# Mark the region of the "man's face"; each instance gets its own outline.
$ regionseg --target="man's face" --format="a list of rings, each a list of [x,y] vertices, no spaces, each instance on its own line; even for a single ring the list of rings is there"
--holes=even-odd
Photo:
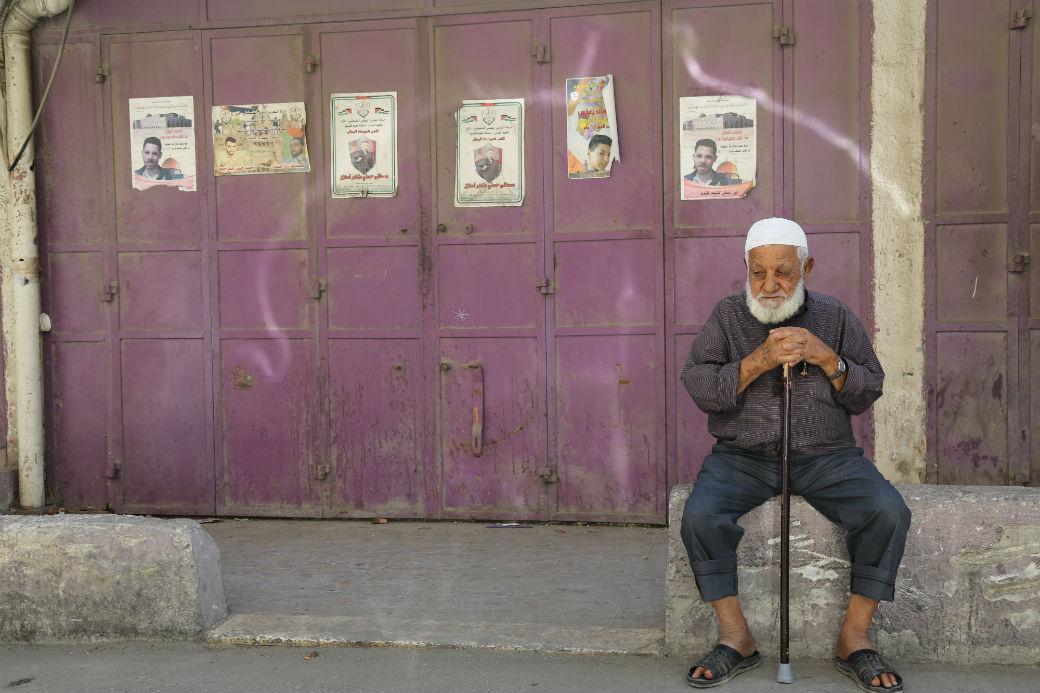
[[[813,266],[813,258],[808,258],[803,272],[795,246],[777,244],[757,247],[751,250],[748,255],[748,279],[753,298],[762,306],[769,309],[777,308],[786,300],[793,296],[800,280],[809,276]]]
[[[159,159],[161,155],[161,148],[153,143],[148,143],[143,146],[142,154],[145,170],[154,171],[158,166]]]
[[[701,174],[702,176],[710,173],[714,165],[717,158],[716,153],[709,147],[703,145],[696,148],[694,154],[694,165],[697,173]]]
[[[485,157],[475,161],[475,165],[476,171],[481,178],[490,183],[501,174],[501,165],[496,155],[492,152],[488,152]]]
[[[233,141],[225,141],[225,152],[229,157],[234,155],[237,149],[237,142]]]
[[[363,174],[367,174],[374,166],[374,157],[367,143],[361,143],[350,155],[351,160],[353,167]]]
[[[293,138],[290,143],[290,153],[292,157],[297,157],[303,155],[303,143],[299,139]]]
[[[596,145],[593,149],[589,150],[586,166],[589,171],[605,171],[611,159],[611,146],[601,143]]]

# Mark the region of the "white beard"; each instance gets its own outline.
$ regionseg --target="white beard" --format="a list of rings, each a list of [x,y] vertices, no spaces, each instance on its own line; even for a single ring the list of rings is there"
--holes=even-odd
[[[748,309],[759,322],[769,325],[777,324],[785,321],[792,317],[801,307],[805,298],[804,282],[800,279],[791,296],[787,297],[778,305],[771,307],[761,302],[758,297],[753,295],[749,279],[745,284],[745,298]]]

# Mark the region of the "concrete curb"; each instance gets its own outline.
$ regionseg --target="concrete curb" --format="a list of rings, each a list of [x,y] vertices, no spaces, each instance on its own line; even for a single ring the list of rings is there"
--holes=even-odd
[[[0,516],[0,641],[120,640],[133,638],[194,639],[226,618],[227,610],[217,545],[195,520],[167,520],[130,516],[102,515],[59,515],[51,516]]]

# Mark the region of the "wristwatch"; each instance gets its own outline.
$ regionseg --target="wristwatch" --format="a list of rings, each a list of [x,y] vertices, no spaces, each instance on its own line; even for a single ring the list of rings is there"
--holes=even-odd
[[[847,372],[847,368],[846,364],[842,358],[838,356],[837,369],[833,374],[828,374],[827,377],[830,380],[836,380]]]

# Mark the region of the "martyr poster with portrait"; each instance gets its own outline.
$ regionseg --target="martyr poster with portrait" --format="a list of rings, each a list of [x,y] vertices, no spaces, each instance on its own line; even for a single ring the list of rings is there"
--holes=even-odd
[[[306,136],[306,113],[304,102],[287,102],[246,105],[224,105],[212,107],[214,159],[214,176],[310,172],[310,166]]]
[[[521,206],[524,199],[524,99],[517,98],[492,100],[465,100],[456,114],[457,132],[456,180],[454,200],[455,207]]]
[[[398,184],[397,147],[397,92],[372,92],[371,93],[331,94],[332,149],[332,197],[396,197]]]
[[[614,81],[611,74],[595,77],[567,78],[566,83],[566,133],[568,178],[575,179],[609,177],[614,161],[620,162],[620,144],[617,132],[617,120],[614,101]]]
[[[679,98],[680,176],[681,200],[730,199],[744,197],[755,184],[756,170],[756,101],[750,97],[731,95],[684,97]]]
[[[194,116],[194,106],[193,95],[176,97],[129,98],[130,147],[132,188],[139,190],[147,190],[154,187],[172,187],[182,191],[196,191],[196,150],[193,120]]]

